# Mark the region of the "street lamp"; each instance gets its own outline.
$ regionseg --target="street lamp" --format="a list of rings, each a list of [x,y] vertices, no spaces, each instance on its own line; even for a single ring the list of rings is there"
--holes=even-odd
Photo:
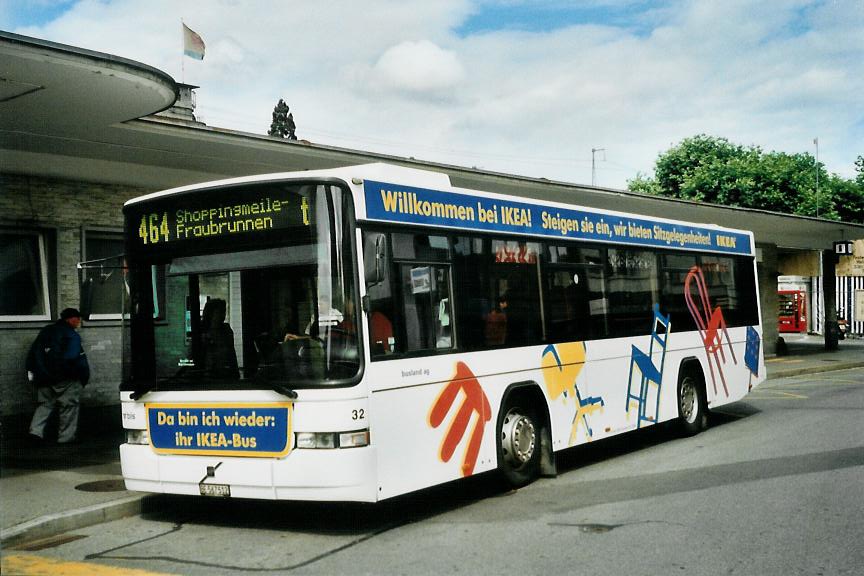
[[[818,136],[813,141],[815,148],[815,160],[816,182],[816,217],[819,218],[819,155]]]

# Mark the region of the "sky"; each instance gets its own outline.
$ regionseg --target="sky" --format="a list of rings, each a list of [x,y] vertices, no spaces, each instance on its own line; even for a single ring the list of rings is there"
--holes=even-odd
[[[768,151],[817,155],[828,171],[849,179],[855,175],[854,160],[864,153],[864,0],[583,0],[363,0],[271,0],[5,0],[0,3],[0,29],[124,57],[156,67],[180,81],[197,85],[197,116],[208,125],[264,135],[269,129],[273,107],[281,97],[290,105],[300,138],[316,143],[534,177],[621,189],[638,174],[651,175],[658,156],[688,137],[704,133]],[[181,19],[206,42],[203,62],[182,56]]]

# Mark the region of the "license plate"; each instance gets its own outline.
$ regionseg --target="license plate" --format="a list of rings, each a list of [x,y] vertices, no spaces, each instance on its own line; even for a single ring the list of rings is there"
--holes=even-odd
[[[225,484],[199,484],[200,494],[204,496],[225,497],[230,497],[230,486]]]

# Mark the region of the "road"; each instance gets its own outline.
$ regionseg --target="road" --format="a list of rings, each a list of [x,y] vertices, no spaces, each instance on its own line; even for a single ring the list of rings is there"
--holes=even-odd
[[[254,574],[458,574],[727,575],[864,574],[864,381],[864,370],[850,370],[769,381],[742,401],[713,413],[711,429],[693,438],[677,438],[665,428],[649,430],[573,449],[559,456],[559,477],[540,480],[518,491],[506,491],[492,478],[480,477],[388,501],[377,506],[256,502],[192,498],[159,497],[143,515],[76,531],[37,551],[6,550],[7,560],[57,573],[64,567],[94,574],[159,573],[191,575]]]

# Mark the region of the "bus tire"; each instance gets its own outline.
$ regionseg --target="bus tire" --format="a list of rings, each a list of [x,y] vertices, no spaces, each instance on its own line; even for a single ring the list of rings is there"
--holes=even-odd
[[[530,404],[518,402],[507,405],[498,427],[498,460],[500,473],[507,484],[513,488],[518,488],[526,485],[539,476],[541,459],[541,423],[536,411]]]
[[[708,416],[707,403],[705,395],[704,379],[702,377],[701,370],[688,367],[682,369],[678,384],[678,430],[684,436],[692,436],[707,428],[708,422]]]

